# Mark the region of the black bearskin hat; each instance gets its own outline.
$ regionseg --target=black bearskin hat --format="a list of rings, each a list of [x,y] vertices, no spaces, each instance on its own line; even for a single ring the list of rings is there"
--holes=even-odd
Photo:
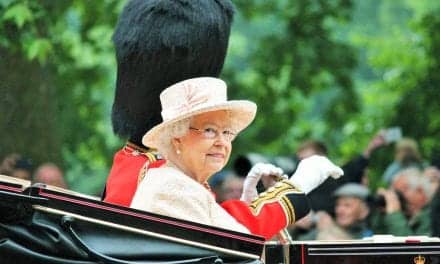
[[[222,69],[228,44],[230,29],[234,11],[233,5],[230,0],[130,0],[125,7],[119,19],[113,38],[116,50],[117,68],[117,78],[115,98],[112,110],[112,123],[114,132],[118,135],[131,141],[137,145],[141,145],[141,139],[145,132],[157,124],[161,122],[159,94],[167,87],[175,83],[189,78],[205,76],[218,77]]]

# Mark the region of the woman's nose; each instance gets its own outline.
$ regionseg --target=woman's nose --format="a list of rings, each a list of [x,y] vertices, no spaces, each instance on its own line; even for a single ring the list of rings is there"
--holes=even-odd
[[[219,146],[221,145],[222,146],[227,144],[227,142],[225,138],[221,135],[217,137],[214,143]]]
[[[231,144],[230,140],[227,139],[227,136],[226,136],[221,133],[219,133],[216,137],[214,144],[220,146],[226,146],[230,144]]]

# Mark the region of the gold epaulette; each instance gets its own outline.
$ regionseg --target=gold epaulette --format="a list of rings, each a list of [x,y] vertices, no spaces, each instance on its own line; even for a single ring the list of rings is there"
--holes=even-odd
[[[150,164],[158,160],[162,159],[159,153],[158,153],[156,149],[148,148],[141,147],[133,143],[128,141],[124,147],[123,149],[125,152],[134,156],[138,156],[141,155],[146,156]]]
[[[141,155],[146,157],[148,159],[139,172],[138,179],[138,184],[142,181],[145,176],[147,170],[149,165],[150,164],[162,159],[161,155],[158,153],[156,149],[148,148],[141,147],[133,143],[128,141],[124,147],[123,149],[125,153],[126,153],[133,156],[137,156]]]
[[[290,182],[287,180],[283,180],[278,182],[273,186],[268,189],[267,191],[260,193],[258,197],[250,204],[251,209],[255,215],[258,215],[260,211],[263,207],[266,204],[275,202],[279,202],[283,208],[286,214],[286,220],[289,225],[295,222],[295,209],[293,205],[287,196],[287,194],[295,193],[296,194],[302,194],[302,192]]]

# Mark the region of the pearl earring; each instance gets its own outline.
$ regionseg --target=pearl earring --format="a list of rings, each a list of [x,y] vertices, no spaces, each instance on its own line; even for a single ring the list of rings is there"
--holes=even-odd
[[[178,148],[176,151],[177,155],[180,155],[181,152]]]

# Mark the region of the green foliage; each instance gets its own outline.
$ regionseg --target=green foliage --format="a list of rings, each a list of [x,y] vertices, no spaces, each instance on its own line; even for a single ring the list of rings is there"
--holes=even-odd
[[[440,108],[438,103],[440,99],[440,34],[438,31],[440,24],[440,16],[438,15],[440,8],[431,11],[423,17],[418,25],[421,33],[420,38],[424,40],[420,43],[426,55],[423,71],[416,77],[414,81],[408,83],[408,88],[397,105],[397,109],[396,113],[393,117],[394,122],[400,125],[411,135],[421,141],[425,154],[432,154],[440,152],[440,143],[437,139],[440,134]]]
[[[249,150],[275,154],[292,154],[299,141],[308,137],[327,138],[332,145],[338,143],[337,135],[328,132],[341,126],[350,114],[357,111],[358,104],[351,77],[351,73],[356,61],[354,49],[337,39],[332,32],[338,24],[348,21],[351,8],[351,1],[252,1],[237,1],[236,3],[243,16],[238,16],[236,23],[237,30],[246,37],[244,46],[250,47],[245,54],[234,46],[235,34],[231,42],[230,56],[245,56],[244,63],[237,64],[227,63],[224,74],[233,87],[240,87],[239,91],[233,90],[235,97],[245,96],[257,102],[259,109],[257,119],[244,137],[237,142],[237,148],[241,151]],[[243,32],[253,32],[252,36]],[[322,122],[328,118],[332,122]]]
[[[438,108],[435,103],[438,99],[438,93],[433,92],[439,88],[431,78],[428,82],[432,84],[428,90],[425,86],[430,70],[432,61],[438,61],[439,57],[430,52],[429,44],[432,40],[437,46],[440,41],[434,40],[435,32],[424,33],[428,28],[434,28],[440,5],[435,1],[408,1],[404,2],[388,1],[357,1],[353,15],[353,22],[346,26],[342,33],[349,42],[359,50],[361,59],[355,73],[356,90],[361,100],[361,109],[351,120],[347,120],[345,137],[346,141],[341,145],[341,155],[347,157],[358,151],[360,146],[365,146],[369,137],[382,127],[393,126],[401,126],[405,137],[414,137],[421,145],[421,149],[426,160],[431,158],[438,133],[437,129],[428,129],[433,120],[439,119]],[[380,178],[384,168],[393,158],[392,148],[388,147],[377,152],[373,157],[370,175],[372,186],[380,185]],[[432,72],[438,73],[438,69],[432,69]]]
[[[35,39],[30,43],[28,48],[27,49],[27,57],[29,60],[38,59],[38,61],[42,64],[46,63],[45,62],[47,57],[51,51],[52,47],[51,42],[47,39]]]
[[[115,70],[114,51],[111,42],[111,37],[118,14],[122,7],[123,1],[48,1],[2,1],[0,13],[1,20],[0,27],[0,49],[8,60],[0,62],[6,68],[13,60],[25,70],[21,74],[5,76],[1,89],[12,99],[1,106],[1,112],[8,112],[12,109],[20,109],[20,113],[9,114],[3,124],[2,138],[12,138],[16,140],[2,143],[0,157],[12,152],[19,152],[32,157],[36,164],[46,161],[53,161],[65,167],[68,181],[73,189],[92,194],[99,192],[102,188],[112,160],[113,151],[122,143],[112,134],[109,118],[114,86]],[[31,138],[26,127],[36,131],[37,138]],[[46,76],[40,79],[41,73]]]
[[[33,18],[32,12],[26,4],[16,4],[11,7],[7,9],[7,10],[3,15],[3,17],[2,17],[4,21],[8,21],[9,20],[15,23],[18,28],[22,28],[25,23],[27,22],[31,22]]]

